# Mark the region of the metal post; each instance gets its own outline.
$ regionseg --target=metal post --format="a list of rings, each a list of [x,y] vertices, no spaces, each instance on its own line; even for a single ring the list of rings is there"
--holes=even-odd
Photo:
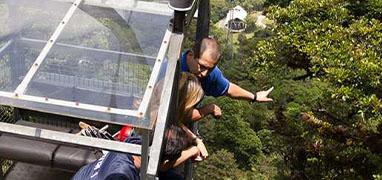
[[[169,47],[168,54],[168,60],[167,71],[165,76],[164,83],[161,97],[160,104],[158,111],[159,112],[153,138],[153,142],[150,149],[150,156],[149,165],[147,173],[151,179],[155,179],[158,169],[160,159],[161,151],[164,145],[163,141],[166,124],[171,121],[177,111],[177,104],[173,102],[177,102],[177,93],[179,70],[178,63],[179,65],[179,58],[182,46],[183,38],[184,38],[183,34],[172,34]]]
[[[141,162],[140,175],[140,179],[142,180],[146,180],[147,178],[147,174],[146,174],[148,166],[148,160],[149,150],[150,134],[149,130],[143,129],[142,130],[142,137],[141,154]]]
[[[0,122],[0,133],[4,132],[18,136],[24,137],[29,139],[33,139],[45,141],[62,144],[75,145],[96,148],[112,151],[135,154],[136,155],[141,155],[141,145],[139,145],[128,143],[116,141],[112,141],[104,139],[81,136],[74,134],[44,129],[19,125]]]
[[[183,33],[184,29],[185,16],[185,12],[183,11],[176,11],[175,9],[174,13],[174,17],[173,30],[174,33]]]
[[[197,24],[195,45],[194,50],[193,48],[196,57],[199,57],[200,44],[203,38],[208,37],[209,33],[210,17],[210,1],[208,0],[202,0],[199,2],[198,11],[198,15]]]
[[[199,2],[202,0],[195,0],[195,1],[190,11],[187,13],[185,21],[185,27],[186,29],[190,26],[191,22],[194,17],[194,15],[199,5]]]

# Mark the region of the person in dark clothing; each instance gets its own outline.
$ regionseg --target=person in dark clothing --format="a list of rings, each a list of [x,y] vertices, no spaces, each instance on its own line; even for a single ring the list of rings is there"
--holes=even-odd
[[[84,166],[76,173],[72,180],[139,180],[140,156],[125,153],[111,152],[106,152],[100,159]],[[171,125],[165,134],[165,140],[166,144],[161,161],[160,167],[161,173],[179,165],[185,161],[200,154],[200,150],[198,140],[194,139],[196,137],[188,134],[184,129],[186,127],[175,126],[177,125]],[[141,137],[137,136],[133,137],[127,137],[126,143],[141,144]],[[197,145],[193,145],[192,139]]]
[[[181,164],[191,158],[201,157],[203,159],[207,158],[208,153],[201,139],[197,138],[187,127],[182,124],[182,119],[184,115],[189,113],[193,106],[197,104],[203,96],[203,91],[200,84],[195,76],[189,73],[181,73],[181,77],[179,85],[179,98],[178,98],[180,106],[179,111],[176,116],[178,120],[171,123],[165,133],[165,142],[166,142],[160,165],[160,175],[163,176],[175,178],[174,173],[169,173],[173,168]],[[141,165],[140,156],[130,154],[114,152],[106,152],[100,159],[81,168],[71,180],[132,180],[139,179],[139,170]],[[139,136],[127,137],[126,143],[141,144],[141,139]],[[155,119],[157,118],[158,108],[153,108],[150,113],[150,117]]]

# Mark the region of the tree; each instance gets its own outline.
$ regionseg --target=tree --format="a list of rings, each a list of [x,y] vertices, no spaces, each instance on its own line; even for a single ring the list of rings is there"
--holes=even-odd
[[[238,167],[235,161],[235,158],[233,154],[226,150],[222,149],[215,152],[206,160],[202,162],[195,165],[196,170],[193,176],[194,176],[195,179],[237,179],[241,178],[245,175],[244,174]]]
[[[261,153],[262,146],[260,140],[256,134],[256,132],[251,129],[249,123],[245,121],[247,115],[245,110],[250,108],[246,102],[242,102],[233,100],[228,98],[219,98],[217,103],[221,107],[224,114],[219,120],[206,119],[201,122],[201,126],[200,131],[203,136],[204,137],[209,150],[213,152],[217,151],[221,149],[225,149],[233,153],[235,157],[241,168],[246,169],[251,169],[252,165],[256,162],[258,158]]]
[[[216,23],[220,20],[221,20],[226,17],[227,14],[229,10],[229,3],[225,0],[211,0],[210,4],[211,6],[211,13],[210,17],[212,22],[215,23]]]
[[[270,128],[283,137],[287,148],[279,150],[284,156],[286,165],[290,170],[289,175],[293,178],[346,178],[350,179],[359,178],[369,179],[381,172],[382,168],[381,150],[382,144],[380,140],[381,135],[382,109],[382,88],[380,72],[382,68],[382,53],[380,44],[382,44],[382,25],[377,12],[373,10],[380,8],[380,3],[373,1],[359,1],[357,7],[351,6],[352,0],[295,0],[285,7],[269,7],[267,15],[275,21],[272,37],[256,43],[253,56],[247,61],[248,77],[254,81],[262,79],[279,85],[280,90],[274,93],[276,99],[274,108],[276,119],[270,123]],[[280,77],[274,77],[275,74],[284,75]]]

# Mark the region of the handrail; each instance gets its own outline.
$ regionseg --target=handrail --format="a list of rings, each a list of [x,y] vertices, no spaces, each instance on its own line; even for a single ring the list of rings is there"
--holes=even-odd
[[[176,110],[176,108],[169,108],[175,105],[174,102],[177,102],[174,93],[177,93],[177,81],[179,70],[177,66],[180,53],[184,36],[183,34],[177,34],[173,33],[170,41],[170,45],[168,55],[169,55],[168,60],[167,70],[164,82],[164,88],[162,92],[160,104],[158,112],[162,112],[158,116],[154,133],[154,137],[153,142],[150,149],[150,156],[147,173],[150,179],[155,178],[158,168],[160,158],[161,150],[163,146],[164,133],[166,124],[172,116]]]
[[[38,128],[30,127],[19,125],[0,122],[0,132],[8,133],[19,136],[34,139],[46,140],[55,142],[63,144],[71,144],[83,146],[103,149],[105,150],[129,153],[140,155],[141,153],[141,146],[139,145],[122,142],[102,139],[82,136],[68,133],[49,130]]]

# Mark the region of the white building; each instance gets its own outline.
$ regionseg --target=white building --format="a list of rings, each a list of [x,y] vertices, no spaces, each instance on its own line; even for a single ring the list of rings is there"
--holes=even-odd
[[[233,32],[241,32],[245,30],[246,26],[245,21],[244,21],[248,14],[242,7],[238,5],[228,12],[224,22],[224,26],[226,29],[230,29]]]

